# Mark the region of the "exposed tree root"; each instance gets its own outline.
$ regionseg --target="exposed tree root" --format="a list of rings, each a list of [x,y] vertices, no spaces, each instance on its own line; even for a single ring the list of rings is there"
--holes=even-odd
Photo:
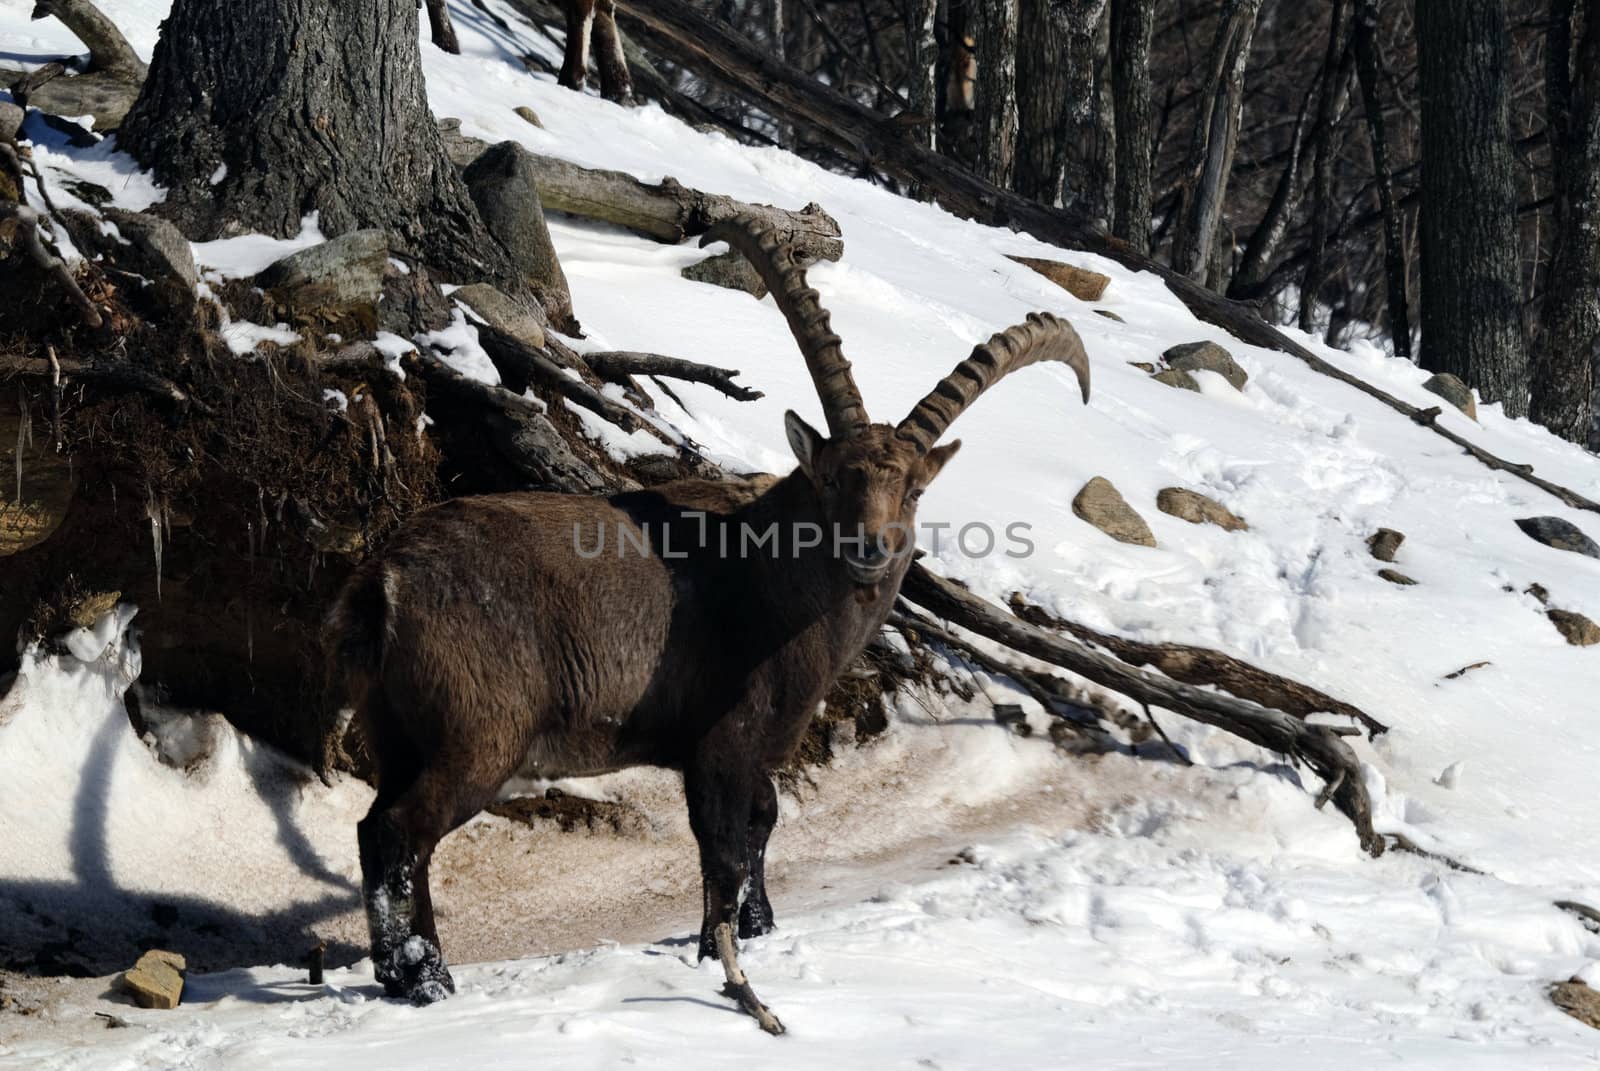
[[[585,362],[602,378],[615,381],[629,376],[642,375],[670,378],[709,385],[724,395],[738,401],[752,401],[764,397],[764,393],[732,382],[741,372],[660,355],[633,351],[602,351],[583,355]]]

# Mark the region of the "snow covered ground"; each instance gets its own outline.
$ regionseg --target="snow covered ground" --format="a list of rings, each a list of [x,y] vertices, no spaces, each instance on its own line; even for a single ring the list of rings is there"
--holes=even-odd
[[[516,56],[549,44],[528,30],[511,39],[466,2],[453,7],[465,54],[424,53],[435,114],[462,118],[465,134],[790,208],[817,200],[843,225],[845,259],[812,270],[875,417],[894,421],[977,341],[1039,308],[1073,319],[1094,364],[1095,398],[1084,408],[1065,369],[1021,372],[964,415],[956,431],[967,445],[925,498],[924,521],[1031,525],[1031,557],[965,557],[946,536],[935,565],[995,599],[1013,591],[1107,632],[1216,646],[1355,702],[1394,727],[1362,751],[1385,829],[1483,869],[1482,877],[1411,856],[1364,859],[1342,817],[1311,810],[1308,789],[1274,757],[1210,731],[1163,720],[1199,767],[1066,757],[988,724],[984,707],[902,705],[884,742],[851,756],[787,808],[774,844],[780,933],[750,944],[745,966],[792,1036],[773,1042],[717,995],[716,971],[693,965],[692,861],[668,782],[633,774],[598,787],[646,807],[657,827],[643,840],[544,837],[484,818],[447,842],[436,873],[446,949],[460,962],[458,998],[421,1011],[380,1000],[362,963],[313,992],[298,967],[256,967],[195,976],[178,1012],[143,1012],[99,1001],[99,983],[28,1018],[0,1015],[0,1067],[104,1068],[601,1066],[631,1060],[667,1066],[741,1057],[792,1066],[1346,1067],[1354,1059],[1441,1067],[1596,1066],[1600,1036],[1550,1006],[1544,988],[1577,973],[1600,985],[1600,941],[1552,901],[1600,902],[1600,811],[1594,805],[1600,648],[1568,647],[1524,589],[1542,583],[1555,604],[1600,619],[1600,562],[1533,543],[1513,519],[1560,515],[1600,540],[1600,520],[1479,464],[1360,393],[1196,321],[1153,277],[965,221],[794,158],[693,131],[653,108],[625,110],[526,73]],[[163,904],[203,923],[194,954],[218,963],[222,948],[270,949],[307,928],[355,944],[353,823],[366,802],[361,786],[320,787],[228,732],[197,774],[162,766],[129,732],[116,691],[135,653],[115,642],[97,664],[34,663],[0,708],[0,898],[9,902],[0,933],[111,932],[132,948]],[[819,418],[803,366],[772,303],[680,279],[677,269],[706,255],[574,219],[551,224],[590,348],[648,349],[739,368],[767,398],[743,405],[690,385],[664,415],[723,462],[784,470],[783,408]],[[1448,409],[1441,419],[1487,448],[1600,498],[1595,458],[1481,404],[1479,425]],[[1163,387],[1126,363],[1199,338],[1222,342],[1252,377],[1242,394],[1204,372],[1201,395]],[[1119,545],[1071,514],[1070,499],[1094,475],[1109,477],[1156,532],[1158,549]],[[133,205],[160,196],[123,156],[56,145],[40,156],[48,171],[82,173]],[[45,58],[78,48],[55,21],[27,22],[33,0],[0,0],[0,55]],[[1154,509],[1156,491],[1177,484],[1217,497],[1252,525],[1246,533],[1189,525]],[[1363,344],[1346,354],[1306,341],[1330,360],[1419,405],[1424,374]],[[1091,308],[1002,254],[1053,256],[1107,273],[1114,282]],[[164,7],[159,0],[108,0],[103,6],[147,55]],[[1420,583],[1402,589],[1379,579],[1364,540],[1379,525],[1407,533],[1396,566]],[[103,1031],[92,1009],[111,1008],[134,1028]],[[543,131],[512,113],[522,103],[540,113]]]

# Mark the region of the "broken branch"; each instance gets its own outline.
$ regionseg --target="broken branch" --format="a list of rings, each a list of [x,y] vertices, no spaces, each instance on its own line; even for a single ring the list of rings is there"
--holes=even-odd
[[[738,385],[732,381],[741,372],[666,356],[636,351],[604,351],[585,354],[583,358],[595,373],[605,379],[616,381],[632,375],[645,375],[671,378],[708,385],[734,400],[751,401],[764,397],[763,392]]]

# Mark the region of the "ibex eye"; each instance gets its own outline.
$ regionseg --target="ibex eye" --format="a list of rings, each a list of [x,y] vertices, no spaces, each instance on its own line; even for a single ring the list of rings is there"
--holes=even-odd
[[[907,493],[907,499],[914,502],[920,500],[923,494],[923,489],[913,489]]]

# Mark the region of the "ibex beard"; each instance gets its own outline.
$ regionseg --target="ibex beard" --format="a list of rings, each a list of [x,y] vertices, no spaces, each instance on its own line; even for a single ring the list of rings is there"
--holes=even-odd
[[[987,388],[1014,370],[1049,359],[1072,368],[1088,400],[1089,371],[1082,344],[1068,323],[1040,313],[980,344],[897,425],[871,424],[829,319],[788,248],[753,220],[742,218],[714,227],[706,241],[726,240],[754,263],[787,318],[817,387],[828,434],[787,412],[785,432],[799,465],[785,477],[682,482],[601,498],[519,492],[454,500],[417,514],[351,578],[328,620],[330,682],[354,711],[377,771],[377,797],[357,831],[375,974],[390,995],[430,1004],[455,990],[441,951],[429,893],[429,864],[437,842],[488,805],[511,777],[556,779],[649,764],[682,771],[691,831],[698,845],[705,900],[698,955],[722,960],[728,994],[770,1034],[784,1032],[739,966],[736,940],[762,936],[775,927],[765,885],[765,851],[779,808],[771,773],[791,756],[827,690],[882,628],[910,562],[917,501],[961,445],[935,445],[950,423]],[[862,534],[860,542],[822,540],[791,555],[726,555],[703,532],[807,525]],[[638,540],[640,554],[584,557],[571,533],[600,527]]]

